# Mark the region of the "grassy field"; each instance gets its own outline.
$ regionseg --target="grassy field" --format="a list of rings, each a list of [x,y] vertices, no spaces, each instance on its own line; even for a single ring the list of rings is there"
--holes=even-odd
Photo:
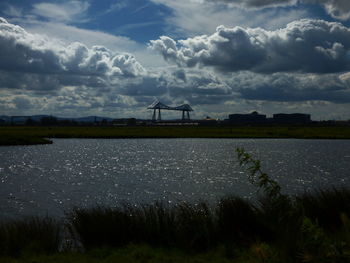
[[[350,126],[332,127],[288,127],[284,126],[264,127],[206,127],[198,126],[180,127],[176,126],[156,127],[143,126],[127,127],[34,127],[29,127],[23,126],[21,127],[0,127],[0,145],[29,145],[34,144],[49,143],[50,141],[44,138],[297,138],[320,139],[350,139]]]

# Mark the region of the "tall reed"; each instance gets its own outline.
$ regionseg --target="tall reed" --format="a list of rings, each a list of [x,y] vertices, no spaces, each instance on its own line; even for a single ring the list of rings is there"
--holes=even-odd
[[[18,256],[22,254],[29,253],[40,254],[45,253],[45,254],[57,252],[59,250],[61,225],[56,220],[49,218],[32,217],[30,218],[0,223],[0,255],[5,256]]]

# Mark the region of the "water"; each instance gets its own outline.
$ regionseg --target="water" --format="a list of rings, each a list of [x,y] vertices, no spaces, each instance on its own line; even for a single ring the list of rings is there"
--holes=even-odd
[[[53,145],[0,147],[0,217],[17,217],[25,215],[39,215],[62,216],[74,206],[83,207],[102,205],[114,206],[125,201],[136,203],[149,203],[158,200],[172,203],[184,200],[194,202],[202,200],[214,202],[224,195],[233,194],[249,198],[256,197],[256,188],[249,184],[244,169],[239,167],[235,151],[236,147],[242,147],[262,161],[263,169],[281,184],[285,193],[294,194],[317,188],[328,188],[334,186],[350,186],[350,140],[306,140],[284,139],[118,139],[55,139]]]

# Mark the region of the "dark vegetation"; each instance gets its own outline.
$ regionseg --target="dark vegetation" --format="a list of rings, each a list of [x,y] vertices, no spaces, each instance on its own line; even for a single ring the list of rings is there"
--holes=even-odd
[[[114,208],[100,207],[84,209],[77,208],[67,214],[66,223],[60,226],[56,221],[47,218],[41,219],[36,218],[27,220],[2,223],[0,230],[0,262],[27,262],[28,257],[33,262],[202,262],[339,262],[350,262],[350,189],[340,189],[320,190],[298,196],[289,196],[282,194],[279,184],[261,170],[259,161],[254,159],[242,149],[237,149],[239,161],[246,169],[250,182],[258,187],[257,201],[251,201],[235,196],[223,197],[214,207],[204,203],[193,204],[181,203],[172,206],[162,203],[147,205],[135,205],[127,204]]]
[[[6,146],[25,145],[29,145],[48,144],[52,144],[52,141],[46,138],[39,137],[30,135],[26,135],[10,134],[1,134],[0,141],[0,146]]]
[[[37,254],[44,253],[54,253],[58,251],[61,240],[60,236],[62,225],[56,221],[50,218],[40,218],[34,217],[21,220],[2,222],[0,225],[0,256],[11,256],[13,257],[18,256],[24,253],[33,253]]]
[[[64,127],[60,126],[4,126],[0,128],[0,145],[26,145],[48,143],[51,141],[45,138],[288,138],[321,139],[350,139],[350,126],[328,126],[323,127],[315,126],[276,126],[262,127],[264,126],[252,127],[248,126],[242,127],[236,127],[215,126],[213,127],[201,126],[124,126],[126,127],[96,126]]]

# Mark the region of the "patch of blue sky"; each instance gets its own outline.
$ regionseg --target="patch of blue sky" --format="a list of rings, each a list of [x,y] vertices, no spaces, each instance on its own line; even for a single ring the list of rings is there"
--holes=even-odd
[[[141,43],[147,43],[152,39],[156,39],[160,36],[166,34],[165,29],[165,21],[166,17],[170,16],[172,11],[164,5],[157,4],[148,0],[134,0],[130,1],[126,0],[111,0],[97,1],[91,0],[89,1],[80,1],[80,3],[86,3],[88,8],[81,10],[81,14],[78,13],[68,21],[58,21],[84,29],[100,31],[119,36],[124,36]],[[46,13],[41,14],[36,11],[34,15],[36,5],[50,4],[60,6],[74,1],[46,1],[30,0],[26,1],[16,0],[2,0],[0,3],[0,16],[17,23],[23,25],[34,20],[44,22],[54,21],[54,17],[49,17]],[[55,10],[51,10],[53,14]]]
[[[152,39],[156,39],[160,36],[166,34],[164,27],[165,22],[164,21],[166,17],[170,15],[171,10],[163,5],[159,5],[147,0],[139,0],[127,1],[121,0],[123,1],[92,1],[89,10],[89,15],[92,19],[80,27],[88,29],[103,31],[114,35],[125,36],[138,42],[145,43]]]
[[[0,2],[0,16],[8,18],[18,17],[22,15],[23,13],[27,13],[32,7],[33,2],[34,3],[38,1],[30,0],[26,1],[16,0],[3,0],[1,1]]]

